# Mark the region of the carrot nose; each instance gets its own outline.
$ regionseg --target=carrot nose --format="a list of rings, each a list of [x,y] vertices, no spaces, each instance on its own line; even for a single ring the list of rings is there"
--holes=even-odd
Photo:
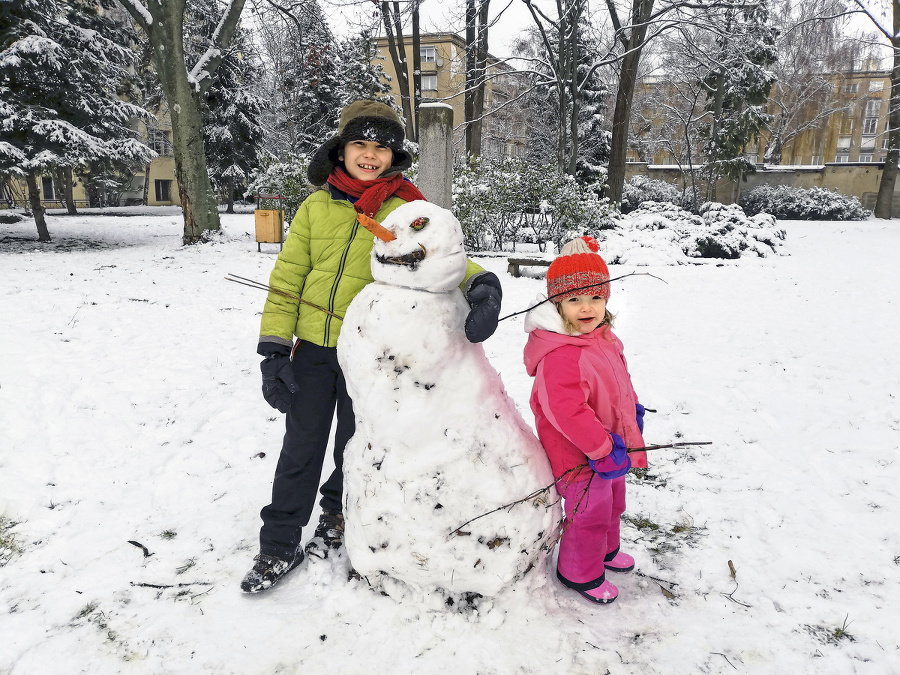
[[[376,237],[385,242],[389,242],[396,239],[395,235],[383,226],[377,221],[362,213],[358,213],[357,218],[360,224],[373,234]]]

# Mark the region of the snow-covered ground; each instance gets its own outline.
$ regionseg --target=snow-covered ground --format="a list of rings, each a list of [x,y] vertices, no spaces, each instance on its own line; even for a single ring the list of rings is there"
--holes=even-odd
[[[624,548],[638,559],[636,573],[614,577],[622,593],[612,606],[591,606],[541,570],[475,610],[396,602],[349,578],[345,557],[303,565],[269,593],[246,597],[237,585],[255,553],[259,509],[267,503],[283,421],[260,397],[256,340],[263,293],[225,281],[226,273],[266,281],[278,247],[257,251],[251,213],[224,217],[224,234],[207,245],[182,248],[180,216],[161,215],[48,217],[53,244],[38,245],[31,221],[0,227],[0,565],[0,673],[434,673],[900,673],[900,402],[900,274],[897,270],[900,230],[895,222],[782,222],[788,234],[781,256],[611,270],[614,276],[638,269],[662,278],[636,276],[614,284],[610,302],[642,403],[659,411],[647,417],[646,441],[709,440],[713,445],[654,452],[647,478],[630,477]],[[525,337],[520,316],[507,320],[484,346],[528,423],[530,382],[520,361]],[[543,285],[542,279],[508,276],[503,256],[478,259],[504,281],[504,314],[525,308]]]

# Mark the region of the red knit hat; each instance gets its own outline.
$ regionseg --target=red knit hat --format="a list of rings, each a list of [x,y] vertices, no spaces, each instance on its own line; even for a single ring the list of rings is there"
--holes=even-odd
[[[606,263],[598,253],[599,245],[593,237],[583,236],[569,242],[561,249],[560,254],[551,264],[547,273],[548,299],[557,303],[578,295],[596,295],[608,300],[610,295],[609,280],[610,276]]]

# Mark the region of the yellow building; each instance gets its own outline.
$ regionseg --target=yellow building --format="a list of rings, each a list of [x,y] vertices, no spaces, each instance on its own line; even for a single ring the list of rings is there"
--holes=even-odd
[[[464,102],[466,41],[455,33],[429,33],[420,35],[421,75],[422,102],[443,102],[453,107],[454,145],[459,153],[465,146],[464,133]],[[485,116],[482,129],[482,153],[489,156],[508,157],[523,156],[525,137],[521,135],[522,125],[515,122],[514,113],[502,109],[503,104],[514,98],[518,90],[516,76],[511,67],[488,54],[487,79],[485,90]],[[382,67],[389,80],[396,104],[401,105],[400,92],[394,64],[390,57],[387,38],[381,37],[374,40],[377,53],[375,59]],[[412,36],[404,36],[405,57],[412,70],[413,59]],[[409,96],[413,96],[413,83],[411,78]]]

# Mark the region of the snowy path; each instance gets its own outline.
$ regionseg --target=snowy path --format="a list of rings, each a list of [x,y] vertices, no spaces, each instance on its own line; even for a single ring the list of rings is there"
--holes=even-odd
[[[254,552],[259,510],[267,501],[283,423],[259,396],[255,347],[262,293],[223,281],[226,272],[265,281],[277,250],[257,254],[250,214],[226,217],[226,235],[205,247],[181,248],[179,216],[49,218],[56,242],[46,250],[28,242],[30,225],[0,225],[0,359],[0,537],[13,535],[22,552],[0,569],[0,673],[338,673],[439,672],[448,666],[461,673],[900,673],[900,468],[900,357],[897,353],[900,231],[895,223],[787,223],[786,257],[646,268],[668,283],[640,276],[614,286],[611,304],[641,401],[660,412],[648,417],[647,441],[712,440],[714,446],[657,452],[646,480],[631,477],[628,516],[624,537],[643,575],[616,576],[621,596],[611,607],[591,607],[543,574],[470,612],[397,604],[348,579],[344,559],[302,567],[267,596],[243,597],[237,585]],[[506,321],[485,348],[526,420],[530,383],[520,363],[525,337],[520,317]],[[507,276],[502,257],[483,262],[504,280],[504,313],[527,307],[543,281]]]

